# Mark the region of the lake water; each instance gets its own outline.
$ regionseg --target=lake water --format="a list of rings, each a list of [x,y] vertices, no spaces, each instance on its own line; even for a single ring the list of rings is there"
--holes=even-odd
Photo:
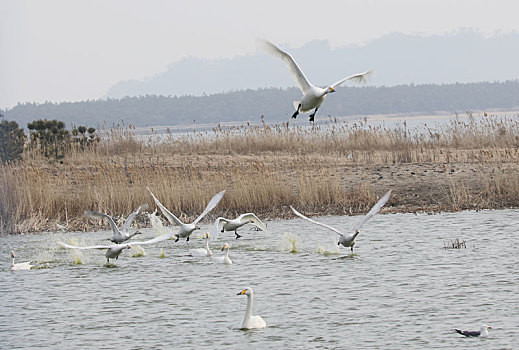
[[[58,241],[94,244],[104,243],[110,232],[41,234],[0,237],[0,290],[0,349],[34,348],[137,349],[214,349],[219,348],[242,349],[454,349],[517,349],[519,345],[519,210],[430,214],[397,214],[377,215],[363,227],[354,252],[336,244],[337,234],[299,219],[268,222],[269,233],[264,233],[242,228],[243,238],[236,240],[233,233],[227,233],[212,245],[215,256],[223,253],[218,249],[225,240],[231,244],[230,256],[235,264],[228,266],[216,264],[209,258],[192,258],[187,253],[189,248],[204,246],[201,239],[166,241],[154,247],[145,247],[146,256],[132,257],[137,249],[125,250],[112,267],[105,267],[104,251],[97,250],[78,252],[58,248]],[[247,285],[255,288],[254,313],[262,316],[267,323],[266,329],[245,331],[239,329],[246,305],[246,297],[235,295]],[[454,332],[453,328],[477,330],[482,322],[492,326],[491,338],[464,338]],[[44,268],[27,271],[9,271],[11,249],[16,252],[18,262],[30,260]],[[330,216],[317,219],[348,231],[359,218]],[[444,244],[456,238],[466,241],[466,249],[444,249]],[[142,238],[154,237],[154,229],[146,229]]]

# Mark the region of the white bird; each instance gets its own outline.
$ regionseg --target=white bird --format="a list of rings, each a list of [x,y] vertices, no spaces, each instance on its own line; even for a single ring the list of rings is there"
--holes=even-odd
[[[119,255],[121,254],[124,249],[129,249],[135,245],[147,245],[156,243],[164,241],[171,238],[173,235],[173,233],[168,233],[154,238],[146,241],[132,241],[128,243],[107,245],[87,246],[83,247],[79,246],[70,245],[60,242],[59,243],[62,247],[70,249],[88,250],[89,249],[105,249],[107,250],[105,255],[107,259],[107,263],[109,263],[109,260],[114,258],[117,260]]]
[[[342,79],[325,88],[317,87],[311,84],[307,79],[293,58],[289,53],[285,52],[272,43],[266,40],[261,40],[266,51],[270,54],[284,61],[288,66],[290,73],[293,75],[303,94],[302,100],[294,102],[294,106],[296,110],[292,116],[292,118],[296,118],[298,114],[308,112],[314,109],[314,112],[310,116],[310,121],[314,121],[315,114],[323,102],[327,94],[334,92],[336,88],[346,81],[351,80],[357,82],[365,82],[372,72],[373,71],[368,71],[361,73],[352,75]]]
[[[31,262],[15,263],[15,255],[14,251],[11,251],[12,263],[10,267],[10,270],[14,271],[25,270],[30,270],[32,266],[33,267],[30,263]]]
[[[466,337],[489,337],[489,333],[488,330],[491,329],[492,329],[492,327],[485,325],[481,325],[480,330],[478,331],[467,331],[456,329],[454,330],[458,333],[465,336]]]
[[[266,327],[266,323],[261,316],[257,315],[252,315],[253,305],[253,290],[251,287],[247,287],[240,292],[236,295],[247,295],[247,306],[245,314],[242,323],[241,329],[253,329],[264,328]]]
[[[202,248],[190,249],[189,252],[190,255],[196,257],[208,257],[212,256],[212,252],[209,247],[209,242],[210,234],[206,232],[205,239],[205,248]]]
[[[321,226],[331,230],[340,235],[338,245],[342,244],[345,247],[351,247],[351,251],[353,252],[353,248],[355,244],[355,240],[357,236],[360,232],[359,230],[361,226],[365,223],[373,216],[380,211],[382,207],[386,204],[389,199],[391,194],[391,190],[389,190],[370,210],[357,224],[353,229],[353,234],[351,235],[345,234],[331,226],[318,222],[307,217],[300,213],[295,209],[291,205],[290,207],[295,214],[300,217],[310,222]]]
[[[225,243],[222,248],[221,251],[226,250],[226,254],[224,256],[214,257],[212,258],[216,261],[215,262],[228,265],[232,264],[232,261],[229,257],[229,251],[230,247],[228,243]]]
[[[95,211],[85,210],[84,215],[92,218],[97,217],[106,218],[110,225],[114,234],[112,238],[109,238],[110,241],[114,243],[121,243],[128,240],[138,234],[142,234],[138,230],[132,233],[129,232],[132,223],[137,215],[141,213],[141,211],[147,209],[149,205],[145,204],[140,206],[137,210],[128,216],[121,229],[118,228],[114,221],[112,217],[104,213],[99,212]]]
[[[183,223],[174,215],[160,203],[148,187],[147,188],[152,196],[156,204],[172,225],[180,226],[177,236],[176,243],[180,237],[185,238],[189,242],[189,237],[194,230],[200,229],[200,226],[196,224],[219,203],[225,193],[225,190],[222,191],[213,196],[202,213],[191,223],[187,224]]]
[[[247,224],[251,224],[257,227],[263,231],[267,231],[266,227],[256,215],[252,213],[241,214],[237,219],[227,219],[223,217],[218,217],[215,221],[211,233],[212,240],[217,240],[219,232],[223,233],[225,231],[234,231],[237,239],[242,236],[237,233],[237,229]],[[220,232],[220,225],[223,221],[223,225]]]

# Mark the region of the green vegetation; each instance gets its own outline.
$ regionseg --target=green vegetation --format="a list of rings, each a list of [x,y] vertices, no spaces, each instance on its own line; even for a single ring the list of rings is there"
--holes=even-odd
[[[0,126],[0,159],[2,163],[12,161],[18,160],[21,158],[24,148],[26,137],[23,129],[19,128],[17,123],[13,121],[8,121],[4,119],[2,115],[0,115],[1,119]]]

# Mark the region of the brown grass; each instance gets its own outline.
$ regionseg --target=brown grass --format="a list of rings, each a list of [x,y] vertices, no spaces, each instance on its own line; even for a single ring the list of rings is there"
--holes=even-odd
[[[519,206],[519,122],[512,118],[488,118],[480,121],[455,122],[433,129],[425,127],[409,130],[405,124],[390,129],[361,123],[353,124],[330,122],[327,126],[305,128],[290,127],[286,124],[254,126],[247,125],[226,129],[219,127],[210,132],[194,132],[178,136],[170,133],[161,143],[155,141],[158,136],[137,137],[132,129],[110,130],[96,146],[82,151],[74,147],[62,163],[49,162],[36,152],[27,151],[20,163],[0,166],[0,226],[3,232],[24,232],[56,229],[56,224],[68,225],[68,229],[83,230],[92,228],[93,222],[85,219],[82,214],[85,209],[93,209],[123,218],[143,203],[155,207],[145,186],[150,188],[164,205],[183,219],[195,219],[215,192],[228,189],[224,199],[208,217],[206,222],[218,215],[233,216],[239,213],[252,211],[265,218],[283,217],[290,215],[289,204],[308,214],[352,214],[366,211],[386,189],[392,188],[394,194],[390,202],[393,211],[450,210]]]

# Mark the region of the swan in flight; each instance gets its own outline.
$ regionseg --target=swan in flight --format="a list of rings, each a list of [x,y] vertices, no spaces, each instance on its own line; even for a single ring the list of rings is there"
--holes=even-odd
[[[30,270],[32,266],[33,267],[30,263],[31,262],[15,263],[15,255],[14,251],[12,251],[10,252],[12,259],[12,263],[10,267],[10,270],[14,271],[25,270]]]
[[[79,246],[70,245],[60,242],[58,243],[63,247],[69,249],[77,249],[81,250],[96,249],[105,249],[107,250],[105,255],[107,259],[107,263],[110,263],[110,259],[117,259],[124,249],[130,249],[134,245],[147,245],[156,243],[164,241],[171,238],[175,234],[169,233],[154,238],[146,241],[132,241],[128,243],[107,245],[87,246],[83,247]]]
[[[152,196],[156,204],[172,225],[180,226],[177,236],[176,242],[182,237],[189,241],[189,237],[194,230],[200,229],[200,226],[196,224],[219,203],[225,193],[225,190],[222,191],[213,196],[202,213],[191,223],[186,224],[181,222],[180,220],[161,204],[148,187],[146,187]]]
[[[351,235],[343,233],[331,226],[318,222],[307,217],[300,213],[295,209],[291,205],[290,207],[295,214],[300,217],[310,222],[321,226],[331,230],[340,235],[338,245],[342,244],[345,247],[351,247],[352,253],[355,243],[356,236],[360,233],[359,228],[365,223],[373,216],[379,212],[389,199],[391,194],[391,190],[389,190],[370,210],[357,224],[353,229],[353,234]]]
[[[223,233],[225,231],[234,231],[237,239],[242,236],[237,233],[237,229],[247,224],[251,224],[257,227],[263,231],[267,231],[266,227],[256,215],[252,213],[241,214],[237,219],[227,219],[223,217],[219,217],[215,220],[213,228],[211,233],[212,237],[212,240],[217,240],[219,232]],[[219,225],[223,223],[221,230]]]
[[[314,110],[309,120],[313,122],[316,113],[318,109],[324,101],[327,94],[335,92],[337,87],[349,80],[356,82],[365,82],[372,73],[372,71],[368,71],[346,77],[325,88],[317,87],[310,83],[293,58],[290,54],[282,50],[272,43],[266,40],[261,40],[261,42],[266,51],[273,56],[279,58],[287,64],[290,72],[293,75],[303,94],[302,100],[294,102],[294,106],[296,110],[292,116],[292,118],[296,118],[299,113],[305,113]]]
[[[485,325],[481,325],[480,330],[478,331],[467,331],[463,330],[455,329],[456,332],[466,337],[489,337],[489,333],[488,330],[491,329],[492,329],[492,327]]]
[[[201,248],[193,249],[189,250],[189,254],[192,256],[197,257],[208,257],[212,256],[212,252],[209,247],[209,242],[210,234],[208,233],[206,233],[205,238],[205,248]]]
[[[224,256],[214,257],[212,258],[218,263],[224,264],[228,265],[232,265],[232,261],[229,257],[229,251],[230,247],[228,243],[225,243],[222,248],[221,251],[226,250],[226,254]]]
[[[114,221],[112,217],[104,213],[99,212],[95,211],[86,210],[84,213],[85,216],[92,218],[99,217],[107,219],[111,227],[114,234],[112,238],[109,238],[110,241],[118,244],[128,240],[138,234],[142,234],[138,230],[132,233],[129,232],[132,223],[136,217],[138,215],[144,210],[148,208],[148,204],[140,205],[137,210],[128,216],[121,229],[118,228]]]
[[[247,295],[247,306],[245,314],[242,323],[241,329],[253,329],[264,328],[266,327],[266,323],[261,316],[257,315],[252,315],[253,305],[253,290],[251,287],[247,287],[236,295]]]

